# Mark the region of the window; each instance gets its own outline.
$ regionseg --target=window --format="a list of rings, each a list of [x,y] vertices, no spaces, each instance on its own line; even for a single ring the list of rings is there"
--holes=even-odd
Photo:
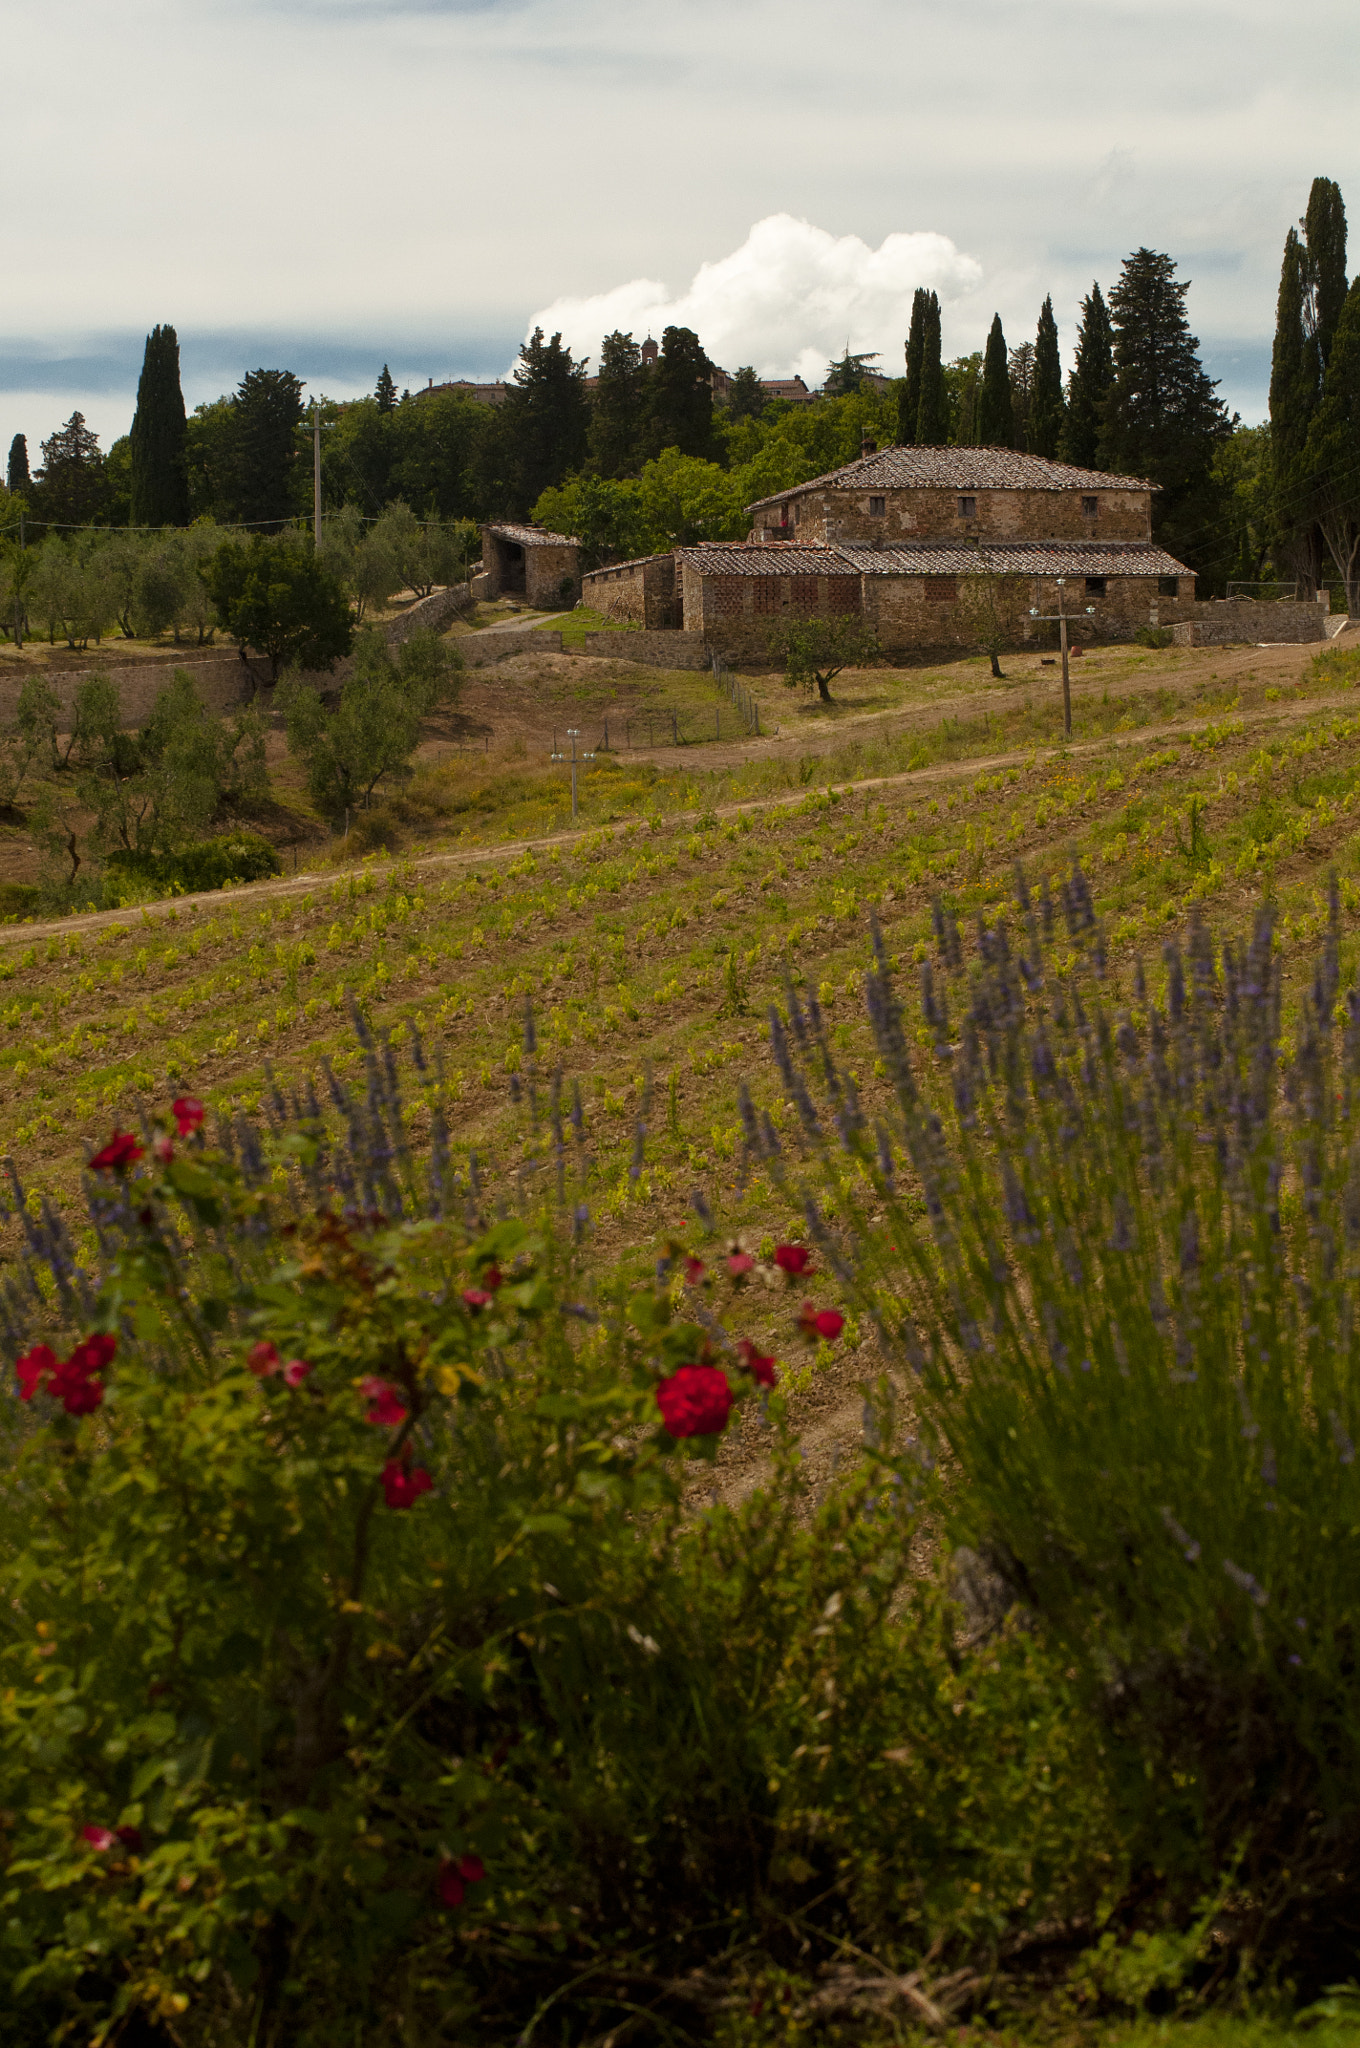
[[[754,611],[759,614],[770,614],[780,612],[786,594],[781,589],[782,578],[774,575],[756,577],[752,579],[754,594]]]
[[[957,597],[957,579],[952,574],[941,576],[928,576],[924,578],[924,597],[929,602],[955,602]]]
[[[1091,495],[1081,497],[1081,510],[1084,517],[1093,518],[1098,514],[1098,497]]]
[[[1163,576],[1158,578],[1158,595],[1164,597],[1176,597],[1179,593],[1179,581],[1177,577],[1171,576]]]
[[[1085,592],[1088,597],[1100,597],[1106,595],[1107,585],[1107,579],[1102,576],[1088,576],[1085,580]]]
[[[807,616],[814,616],[818,608],[818,579],[816,575],[796,575],[784,580],[789,584],[788,603],[794,612]]]
[[[977,500],[975,496],[960,496],[958,500],[959,517],[965,520],[974,520],[977,516]]]
[[[874,517],[883,517],[886,513],[886,500],[884,496],[869,496],[869,516]]]
[[[862,599],[861,586],[858,578],[837,576],[827,578],[827,590],[826,611],[833,616],[848,616],[859,615],[862,610]]]

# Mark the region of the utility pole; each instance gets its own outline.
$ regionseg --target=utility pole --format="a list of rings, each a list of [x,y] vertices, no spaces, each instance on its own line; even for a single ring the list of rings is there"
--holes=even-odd
[[[314,394],[311,401],[313,433],[314,536],[314,545],[319,550],[321,539],[321,423],[320,408],[317,398]]]
[[[1069,739],[1071,735],[1071,712],[1069,674],[1069,652],[1067,630],[1070,615],[1065,612],[1065,592],[1066,578],[1060,576],[1057,581],[1059,610],[1057,614],[1042,615],[1035,606],[1030,608],[1029,616],[1037,622],[1055,622],[1060,624],[1060,636],[1064,722],[1064,735]],[[1095,606],[1087,606],[1084,616],[1094,616]]]
[[[582,763],[592,762],[595,756],[593,751],[584,752],[578,757],[576,747],[576,740],[581,737],[579,729],[569,728],[565,734],[571,744],[570,757],[572,801],[572,823],[576,824],[578,817],[578,789],[577,782],[578,760]],[[555,762],[566,760],[568,756],[563,752],[557,750],[554,738],[554,750],[550,758]]]

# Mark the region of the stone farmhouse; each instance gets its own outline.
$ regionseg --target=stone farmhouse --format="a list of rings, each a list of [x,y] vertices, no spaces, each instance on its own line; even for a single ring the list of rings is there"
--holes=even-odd
[[[601,570],[583,579],[584,600],[617,620],[654,629],[670,625],[734,656],[764,654],[771,628],[787,617],[856,616],[874,628],[886,652],[976,645],[979,607],[999,615],[1008,637],[1021,641],[1033,632],[1030,612],[1070,611],[1085,639],[1121,639],[1181,604],[1194,609],[1194,572],[1150,541],[1152,484],[994,448],[887,448],[866,447],[858,460],[748,507],[755,523],[745,543],[714,543]]]
[[[523,595],[529,604],[548,608],[574,604],[581,595],[580,540],[531,525],[496,523],[482,526],[482,574],[473,581],[473,596],[490,599],[509,594]]]

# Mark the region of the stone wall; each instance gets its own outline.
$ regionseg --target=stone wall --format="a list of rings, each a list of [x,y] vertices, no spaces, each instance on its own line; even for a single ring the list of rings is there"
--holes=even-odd
[[[1147,541],[1151,533],[1150,492],[1129,490],[1102,491],[993,489],[962,493],[953,489],[899,488],[874,493],[826,488],[806,493],[789,501],[791,526],[760,526],[764,538],[796,538],[804,541],[891,542],[903,539],[1029,539],[1107,542],[1116,540]],[[1095,514],[1082,512],[1083,501],[1096,500]],[[976,507],[973,517],[964,512],[965,495]],[[871,502],[882,501],[882,513],[871,512]],[[768,520],[775,507],[758,516]]]
[[[487,580],[485,595],[491,599],[503,594],[522,595],[532,604],[546,608],[575,604],[580,595],[580,546],[567,543],[518,542],[486,525],[482,528],[483,572]]]
[[[1150,619],[1153,624],[1172,627],[1177,645],[1304,644],[1328,639],[1328,613],[1316,601],[1268,602],[1240,599],[1189,602],[1163,599],[1155,605]]]
[[[149,715],[158,694],[169,685],[177,669],[187,671],[208,710],[220,716],[240,708],[268,678],[268,663],[260,660],[243,661],[235,648],[216,651],[188,650],[178,659],[124,663],[94,661],[75,669],[0,670],[0,721],[11,722],[15,716],[20,689],[28,673],[39,674],[59,698],[64,713],[71,713],[78,685],[94,676],[107,677],[118,688],[123,724],[139,727]]]
[[[534,628],[528,625],[520,629],[490,630],[460,635],[451,643],[469,668],[492,664],[515,654],[563,651],[561,631]]]
[[[585,635],[584,652],[590,656],[626,660],[671,669],[706,669],[711,659],[703,634],[674,630],[621,632],[589,632]]]
[[[585,604],[622,624],[635,624],[650,630],[663,630],[679,626],[674,555],[668,553],[624,564],[603,567],[582,577],[582,599]]]
[[[455,617],[471,609],[473,600],[469,585],[465,583],[436,589],[427,597],[417,601],[396,617],[383,623],[382,630],[390,646],[398,646],[418,630],[441,630]]]

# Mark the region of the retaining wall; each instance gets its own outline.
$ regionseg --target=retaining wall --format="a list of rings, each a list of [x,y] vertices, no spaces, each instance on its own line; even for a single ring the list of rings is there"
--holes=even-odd
[[[489,665],[515,654],[553,651],[562,652],[562,633],[554,630],[538,630],[527,626],[520,630],[490,630],[458,636],[453,644],[468,668]]]
[[[1177,645],[1280,644],[1304,644],[1328,639],[1328,613],[1315,601],[1255,601],[1248,598],[1186,602],[1162,600],[1153,611],[1153,623],[1171,627]]]
[[[584,638],[584,650],[587,655],[625,660],[672,669],[705,669],[712,660],[702,633],[666,630],[616,632],[587,632]]]

